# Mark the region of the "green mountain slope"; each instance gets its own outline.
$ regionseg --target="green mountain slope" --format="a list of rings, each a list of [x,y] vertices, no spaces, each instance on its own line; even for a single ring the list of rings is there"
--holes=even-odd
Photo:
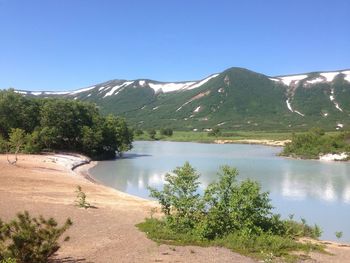
[[[271,77],[241,68],[230,68],[219,74],[214,74],[203,80],[171,83],[167,83],[144,79],[131,81],[123,80],[113,80],[87,88],[71,92],[42,92],[16,91],[29,96],[40,96],[45,97],[58,96],[70,99],[86,100],[96,103],[104,114],[112,113],[124,116],[133,126],[146,129],[151,127],[155,128],[168,127],[185,130],[196,130],[209,129],[219,125],[222,129],[237,130],[304,130],[314,126],[319,126],[328,130],[345,129],[350,126],[350,70],[345,70],[333,72],[317,72],[295,75]]]

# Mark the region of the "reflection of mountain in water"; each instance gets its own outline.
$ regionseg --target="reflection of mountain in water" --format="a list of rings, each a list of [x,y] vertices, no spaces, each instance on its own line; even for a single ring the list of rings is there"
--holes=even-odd
[[[289,198],[301,200],[308,198],[312,198],[322,200],[328,202],[336,202],[334,201],[342,202],[350,204],[350,182],[347,176],[336,174],[330,174],[327,176],[322,176],[322,178],[316,178],[320,180],[317,183],[316,180],[305,180],[305,176],[292,176],[286,172],[281,183],[281,192],[282,196]]]

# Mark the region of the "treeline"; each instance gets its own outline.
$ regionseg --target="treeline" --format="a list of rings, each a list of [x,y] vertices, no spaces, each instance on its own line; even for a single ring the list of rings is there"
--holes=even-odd
[[[112,115],[102,116],[94,104],[83,102],[70,100],[49,98],[51,99],[33,98],[25,97],[10,90],[0,91],[0,151],[4,152],[8,151],[15,152],[36,153],[44,150],[53,151],[58,150],[79,152],[87,155],[95,159],[103,159],[114,158],[117,153],[121,153],[132,148],[133,133],[127,125],[124,119]]]
[[[330,135],[325,133],[322,129],[318,128],[314,128],[303,134],[293,134],[292,141],[285,146],[283,151],[281,155],[301,158],[306,159],[318,159],[320,155],[331,153],[333,154],[346,152],[350,152],[350,132],[342,132],[338,134]]]

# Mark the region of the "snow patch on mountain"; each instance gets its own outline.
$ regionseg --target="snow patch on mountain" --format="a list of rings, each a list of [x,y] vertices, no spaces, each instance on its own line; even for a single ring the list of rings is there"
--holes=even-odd
[[[341,72],[327,72],[325,73],[321,73],[319,74],[327,79],[325,80],[329,82],[333,81],[333,79]]]
[[[63,95],[70,94],[70,92],[66,91],[56,92],[46,91],[44,92],[43,93],[43,94],[50,95]]]
[[[203,85],[209,81],[210,80],[218,76],[220,74],[216,74],[212,75],[208,77],[207,78],[200,81],[194,84],[188,88],[189,90],[194,89]]]
[[[287,99],[286,102],[288,109],[292,112],[294,112],[289,101],[289,99]]]
[[[293,111],[303,117],[306,116],[300,112],[296,110]]]
[[[346,70],[348,71],[342,71],[341,73],[345,75],[344,79],[349,82],[350,82],[350,70]]]
[[[201,108],[201,106],[198,106],[193,112],[197,113],[197,111],[198,113]]]
[[[43,93],[41,92],[31,92],[32,95],[37,96],[41,95]]]
[[[320,77],[316,78],[311,80],[305,81],[310,84],[314,84],[319,83],[324,81],[324,78]]]
[[[296,110],[293,110],[290,103],[289,99],[287,99],[286,102],[288,109],[292,112],[299,114],[299,115],[304,117],[305,115],[302,113]]]
[[[105,94],[103,98],[110,96],[114,94],[114,95],[118,94],[120,90],[118,90],[129,85],[133,83],[135,81],[127,81],[119,85],[114,86],[110,91]],[[114,92],[119,91],[116,93]]]
[[[339,104],[335,101],[334,93],[334,89],[331,89],[331,92],[330,99],[338,110],[342,112],[344,111],[342,110],[344,109],[340,108]]]
[[[19,94],[27,94],[27,92],[25,91],[14,90],[16,91],[13,91]]]
[[[87,91],[91,90],[95,88],[95,86],[90,87],[86,88],[85,88],[74,91],[69,93],[71,95],[76,94]]]
[[[164,93],[171,92],[185,89],[194,84],[196,82],[186,82],[182,83],[149,83],[149,85],[155,92],[159,92],[161,89]]]
[[[307,75],[293,75],[295,76],[290,76],[280,77],[281,80],[285,85],[290,86],[290,84],[295,83],[293,84],[297,84],[299,81],[304,79],[308,77]]]

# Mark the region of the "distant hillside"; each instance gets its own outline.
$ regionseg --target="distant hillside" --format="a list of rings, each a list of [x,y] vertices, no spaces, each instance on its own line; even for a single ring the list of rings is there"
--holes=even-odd
[[[271,77],[241,68],[230,68],[221,73],[212,75],[200,81],[175,82],[169,83],[145,79],[131,80],[112,80],[90,87],[74,91],[60,92],[35,92],[20,90],[15,91],[30,96],[51,97],[51,96],[95,102],[104,114],[111,113],[124,116],[133,126],[142,128],[157,127],[168,127],[186,130],[197,130],[208,129],[218,126],[223,129],[236,130],[305,130],[315,126],[323,127],[328,130],[347,129],[350,125],[350,70],[343,70],[331,72],[315,72],[296,75]]]

